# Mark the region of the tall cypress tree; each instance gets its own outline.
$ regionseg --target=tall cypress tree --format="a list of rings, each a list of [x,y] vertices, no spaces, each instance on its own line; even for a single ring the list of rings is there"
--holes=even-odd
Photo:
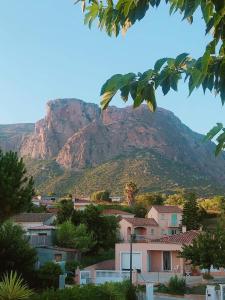
[[[200,221],[199,208],[197,202],[197,198],[195,194],[193,193],[189,193],[185,195],[185,200],[183,210],[182,225],[186,226],[187,228],[187,230],[195,230],[199,229],[200,225]]]

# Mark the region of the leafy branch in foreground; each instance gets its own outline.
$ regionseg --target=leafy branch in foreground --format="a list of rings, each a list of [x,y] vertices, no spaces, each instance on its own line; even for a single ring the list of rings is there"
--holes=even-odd
[[[83,12],[86,12],[84,21],[90,28],[94,21],[98,19],[98,26],[100,30],[105,30],[109,36],[113,35],[118,36],[120,32],[125,33],[136,21],[140,21],[146,14],[149,9],[158,7],[164,1],[168,6],[170,14],[178,12],[183,16],[183,20],[187,20],[191,24],[197,10],[200,9],[205,25],[205,34],[212,33],[212,41],[207,45],[202,57],[195,59],[191,58],[187,53],[180,54],[175,58],[163,58],[158,60],[155,64],[154,68],[141,73],[116,74],[106,81],[101,90],[101,103],[102,109],[106,109],[114,96],[119,92],[123,101],[127,101],[130,95],[133,100],[133,105],[135,109],[145,101],[151,111],[155,111],[157,104],[156,105],[155,90],[160,86],[165,96],[172,89],[177,91],[178,87],[178,82],[183,79],[188,82],[189,94],[195,89],[201,86],[204,92],[208,90],[220,96],[223,105],[225,101],[225,4],[225,0],[123,0],[114,1],[112,0],[103,1],[93,0],[78,0],[82,5]],[[218,144],[216,150],[216,155],[224,148],[225,142],[225,131],[217,137]],[[207,139],[210,139],[212,132],[207,135]],[[217,133],[223,129],[221,128]]]

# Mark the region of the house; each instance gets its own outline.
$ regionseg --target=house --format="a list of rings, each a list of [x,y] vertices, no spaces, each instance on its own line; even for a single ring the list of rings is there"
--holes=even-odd
[[[78,261],[80,257],[80,252],[77,250],[72,248],[68,248],[53,246],[43,246],[39,247],[36,247],[37,254],[38,260],[38,267],[40,267],[41,266],[47,262],[52,262],[59,263],[64,270],[65,264],[66,262],[75,260]]]
[[[141,272],[143,278],[148,279],[152,273],[157,272],[164,272],[172,274],[176,273],[182,275],[186,271],[186,267],[185,260],[179,257],[179,251],[181,251],[184,244],[186,245],[191,244],[194,239],[198,236],[199,232],[193,230],[186,232],[168,236],[163,237],[143,242],[134,242],[133,245],[132,264],[133,268]],[[117,271],[126,271],[130,270],[130,243],[125,242],[116,244],[115,249],[115,267]]]
[[[87,206],[93,204],[91,205],[95,205],[89,200],[85,199],[79,199],[75,198],[73,201],[74,205],[74,209],[77,210],[84,210]]]
[[[153,218],[158,224],[160,228],[161,232],[159,233],[162,235],[171,235],[176,234],[180,232],[181,223],[182,219],[182,210],[179,206],[175,206],[153,205],[148,213],[147,217],[149,218]]]
[[[51,246],[53,243],[54,238],[55,234],[55,226],[47,225],[42,225],[40,226],[34,226],[27,228],[27,232],[26,235],[29,239],[29,243],[34,247],[43,246]]]
[[[139,240],[145,240],[146,238],[151,239],[159,237],[159,226],[156,221],[152,218],[135,218],[137,217],[131,218],[129,218],[125,217],[127,218],[122,218],[120,222],[119,221],[120,229],[120,236],[121,240],[125,241],[129,241],[130,240],[130,236],[131,234],[135,234],[136,238]]]
[[[107,216],[114,216],[122,219],[123,218],[134,218],[135,215],[131,213],[128,212],[115,209],[105,209],[102,211],[102,215]]]
[[[26,231],[31,228],[34,227],[46,225],[52,225],[56,218],[56,215],[52,213],[22,213],[12,217],[12,220],[16,223],[20,225]]]

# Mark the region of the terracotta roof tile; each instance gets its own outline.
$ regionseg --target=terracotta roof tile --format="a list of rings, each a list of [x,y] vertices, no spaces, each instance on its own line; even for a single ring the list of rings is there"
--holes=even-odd
[[[125,220],[134,226],[158,226],[158,223],[152,218],[123,218],[122,221],[123,219]]]
[[[132,215],[130,216],[134,215],[134,214],[124,211],[113,209],[104,209],[102,212],[103,215]]]
[[[93,265],[91,265],[85,268],[86,269],[104,270],[115,270],[115,260],[106,260],[101,262],[100,262]]]
[[[178,206],[174,206],[170,205],[172,206],[164,205],[153,205],[152,207],[156,209],[159,213],[182,213],[182,209]]]
[[[181,233],[173,235],[166,236],[161,238],[152,240],[151,242],[163,243],[168,244],[191,244],[194,239],[200,234],[200,231],[195,230],[191,230],[184,233]]]

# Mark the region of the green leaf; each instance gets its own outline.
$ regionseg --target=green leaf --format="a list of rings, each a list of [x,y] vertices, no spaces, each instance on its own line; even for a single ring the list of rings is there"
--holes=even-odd
[[[153,112],[156,110],[157,106],[155,95],[155,92],[153,84],[148,84],[143,90],[143,95],[142,93],[144,100],[146,100],[148,108]]]
[[[205,140],[212,140],[223,128],[223,124],[221,123],[217,123],[216,126],[213,127],[206,135],[204,139]]]
[[[179,66],[181,64],[185,61],[189,54],[187,53],[183,53],[179,55],[178,55],[175,60],[175,66]]]
[[[157,60],[154,66],[154,70],[157,72],[159,72],[161,68],[165,63],[166,61],[167,63],[168,58],[163,58],[158,60]]]

